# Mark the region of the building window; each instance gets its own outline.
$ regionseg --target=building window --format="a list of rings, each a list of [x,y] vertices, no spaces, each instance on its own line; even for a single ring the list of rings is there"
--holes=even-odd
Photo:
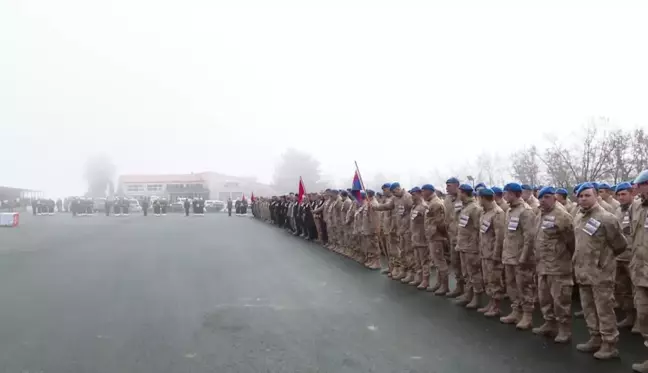
[[[147,190],[150,192],[162,191],[163,187],[161,184],[150,184],[148,185],[147,186]]]
[[[127,185],[127,191],[130,192],[139,192],[144,191],[144,186],[140,184],[129,184],[131,185]]]

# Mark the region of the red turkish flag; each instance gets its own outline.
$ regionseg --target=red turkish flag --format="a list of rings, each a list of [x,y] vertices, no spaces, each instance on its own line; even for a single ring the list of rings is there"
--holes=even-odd
[[[250,200],[251,198],[251,202],[255,202],[255,197],[253,191],[251,194]]]
[[[306,193],[304,184],[302,179],[301,176],[299,180],[298,191],[298,202],[301,203],[305,194]]]

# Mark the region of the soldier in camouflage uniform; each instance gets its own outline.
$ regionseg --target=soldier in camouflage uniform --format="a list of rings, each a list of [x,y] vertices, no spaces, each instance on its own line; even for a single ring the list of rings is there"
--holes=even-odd
[[[429,284],[430,270],[430,256],[428,244],[426,239],[425,224],[425,218],[428,208],[423,198],[421,188],[415,187],[411,190],[413,206],[410,212],[410,226],[412,247],[414,263],[415,279],[408,284],[415,286],[420,290],[424,290],[428,288]]]
[[[372,190],[367,190],[366,197],[363,192],[360,196],[364,199],[362,209],[362,236],[361,240],[363,248],[363,253],[366,259],[364,263],[367,268],[374,270],[380,269],[381,267],[380,260],[379,235],[381,223],[380,216],[380,211],[367,207],[372,204],[372,207],[379,205],[375,197],[375,192]]]
[[[631,223],[632,233],[632,256],[629,267],[630,272],[635,289],[634,300],[637,312],[637,328],[644,339],[644,345],[648,346],[648,170],[643,170],[634,181],[639,199],[633,202]],[[648,359],[642,363],[633,364],[632,369],[637,372],[644,373],[648,373]]]
[[[456,250],[460,253],[460,260],[464,281],[466,285],[464,293],[456,299],[456,304],[471,309],[477,309],[479,305],[481,295],[484,289],[481,268],[481,262],[479,254],[479,240],[481,208],[476,202],[473,196],[473,187],[467,184],[463,184],[459,186],[460,199],[462,203],[462,208],[459,213]]]
[[[436,282],[434,286],[428,288],[427,290],[441,296],[447,294],[449,290],[448,278],[449,274],[449,268],[445,257],[444,250],[447,244],[447,232],[445,220],[445,209],[443,201],[438,197],[434,186],[430,184],[426,184],[421,187],[424,200],[428,206],[428,210],[425,219],[425,232],[431,258],[436,270]]]
[[[507,324],[515,324],[518,329],[526,330],[532,328],[532,316],[535,298],[535,284],[534,280],[535,268],[533,253],[533,243],[536,231],[535,222],[535,215],[531,207],[522,200],[522,185],[515,183],[509,183],[504,188],[504,196],[510,207],[506,216],[507,231],[504,238],[502,260],[505,271],[506,290],[511,301],[512,312],[507,316],[500,318],[501,322]]]
[[[453,177],[446,181],[446,186],[447,194],[444,200],[445,218],[448,235],[448,245],[447,249],[449,253],[451,271],[453,272],[456,282],[456,286],[454,290],[446,295],[451,298],[456,298],[464,293],[464,277],[462,273],[459,254],[456,250],[457,230],[458,215],[461,210],[463,205],[458,195],[459,180]]]
[[[483,210],[480,216],[479,245],[482,270],[485,286],[486,293],[490,299],[489,303],[484,307],[477,310],[488,317],[495,317],[500,315],[500,304],[504,294],[503,270],[502,259],[501,261],[504,236],[506,231],[505,221],[505,213],[494,200],[495,193],[492,189],[482,189],[479,193],[480,204]]]
[[[573,259],[575,277],[579,287],[581,303],[590,335],[589,340],[585,343],[577,345],[577,349],[583,352],[594,353],[594,357],[598,359],[610,359],[618,356],[616,345],[618,341],[618,332],[613,298],[616,263],[614,257],[626,251],[627,243],[620,224],[614,215],[604,210],[598,203],[598,193],[592,183],[583,183],[577,193],[579,200],[580,211],[574,220],[575,242],[575,251]]]
[[[538,224],[535,245],[536,269],[538,276],[538,296],[541,310],[545,321],[543,325],[533,329],[533,333],[554,338],[556,343],[567,343],[571,338],[571,306],[573,289],[572,256],[574,249],[574,233],[571,215],[556,201],[554,187],[545,187],[539,191],[541,213]]]
[[[630,328],[635,324],[636,318],[636,313],[633,298],[634,291],[631,278],[629,264],[632,257],[632,245],[629,245],[625,252],[616,257],[617,265],[615,279],[615,298],[619,303],[620,307],[625,313],[625,318],[617,324],[617,328]],[[619,200],[619,205],[616,209],[615,214],[621,225],[624,235],[629,243],[632,243],[632,229],[633,207],[632,209],[633,197],[631,191],[632,187],[630,183],[620,183],[616,188],[616,193]]]

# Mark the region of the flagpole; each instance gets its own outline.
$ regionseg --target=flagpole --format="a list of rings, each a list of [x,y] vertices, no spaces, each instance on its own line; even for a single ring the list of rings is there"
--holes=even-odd
[[[361,185],[362,189],[365,190],[365,185],[362,178],[357,162],[358,161],[354,161],[358,175]]]

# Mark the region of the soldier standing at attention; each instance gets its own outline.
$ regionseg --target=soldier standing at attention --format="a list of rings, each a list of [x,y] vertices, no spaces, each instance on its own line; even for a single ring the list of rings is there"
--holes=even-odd
[[[585,320],[590,334],[589,340],[585,343],[575,346],[580,352],[594,353],[594,357],[598,359],[609,359],[619,356],[615,345],[618,341],[618,332],[613,297],[616,266],[615,256],[624,252],[627,246],[620,224],[614,215],[604,210],[598,203],[598,193],[592,183],[584,183],[577,192],[580,210],[574,221],[575,241],[575,251],[573,259],[575,277],[579,287],[580,298]]]
[[[490,298],[489,302],[485,307],[478,309],[478,312],[483,313],[488,317],[495,317],[500,315],[500,304],[504,294],[502,255],[503,241],[506,230],[505,217],[505,213],[497,204],[494,200],[494,193],[492,189],[482,189],[479,193],[480,204],[483,210],[480,217],[479,242],[481,263],[486,293]]]
[[[648,346],[648,233],[648,170],[644,170],[639,175],[634,182],[637,194],[640,199],[633,203],[631,224],[632,230],[632,256],[629,267],[633,283],[635,287],[634,300],[637,311],[637,320],[636,324],[639,331],[644,339],[644,345]],[[644,373],[648,373],[648,360],[638,364],[633,364],[632,369],[637,372]],[[618,185],[617,189],[619,197],[621,192]],[[624,203],[620,197],[620,204]],[[632,195],[630,198],[635,199]]]
[[[606,183],[601,183],[598,185],[599,195],[601,196],[602,200],[606,202],[608,204],[616,211],[620,204],[614,197],[615,195],[615,190],[614,190]]]
[[[445,213],[446,217],[446,223],[449,240],[448,241],[448,248],[450,260],[450,267],[456,279],[456,286],[454,290],[446,295],[451,298],[456,298],[464,293],[464,278],[462,274],[460,259],[459,254],[456,250],[457,230],[458,214],[464,206],[458,196],[459,179],[452,177],[446,181],[446,186],[447,194],[444,200]]]
[[[524,185],[521,185],[522,189],[522,193],[521,196],[524,202],[533,210],[534,214],[540,213],[539,212],[539,202],[533,193],[534,193],[533,189],[530,185],[526,184],[522,184]]]
[[[227,201],[227,205],[228,215],[229,216],[231,217],[232,213],[233,204],[230,196]],[[185,201],[185,206],[186,214],[188,217],[188,207],[189,207]]]
[[[617,328],[631,328],[635,324],[636,318],[636,312],[633,299],[634,289],[631,278],[631,272],[629,266],[632,255],[632,245],[629,245],[625,252],[616,257],[617,264],[615,280],[615,299],[620,302],[620,306],[625,314],[625,318],[617,324]],[[632,187],[630,183],[625,182],[617,185],[616,189],[616,193],[619,203],[615,214],[621,225],[624,235],[629,243],[632,243],[632,232],[633,210],[632,206],[633,198],[631,191]]]
[[[493,191],[494,195],[494,200],[497,205],[503,210],[501,211],[507,212],[509,208],[508,204],[507,203],[503,198],[503,190],[499,187],[495,186],[490,188]]]
[[[462,184],[459,188],[459,193],[462,204],[462,208],[459,214],[456,249],[460,255],[460,261],[465,284],[465,290],[463,294],[456,299],[456,304],[471,309],[478,309],[481,295],[483,292],[483,280],[481,268],[481,262],[479,254],[479,244],[480,222],[481,208],[476,202],[473,196],[473,187],[467,184]]]
[[[382,216],[382,233],[385,237],[385,243],[388,259],[388,269],[387,276],[391,278],[397,277],[401,280],[405,275],[400,257],[399,243],[396,229],[397,221],[393,210],[381,210]],[[393,206],[393,196],[390,189],[392,183],[384,183],[382,188],[384,199],[380,204]]]
[[[502,262],[504,266],[507,292],[511,301],[512,312],[499,320],[505,324],[515,324],[518,329],[526,330],[532,328],[532,313],[534,309],[535,286],[534,279],[535,266],[533,255],[533,244],[535,237],[535,215],[530,206],[525,203],[522,197],[523,190],[521,185],[516,183],[509,183],[504,188],[504,196],[510,207],[506,217],[507,228],[503,245]]]
[[[573,290],[572,257],[574,250],[574,232],[571,215],[563,208],[559,207],[556,201],[554,187],[545,187],[539,191],[541,213],[534,247],[537,264],[536,269],[538,276],[538,295],[540,307],[545,321],[543,325],[533,329],[533,334],[555,337],[555,343],[567,343],[571,338],[571,306]]]
[[[380,250],[378,242],[381,222],[380,217],[380,212],[372,208],[368,208],[368,205],[377,206],[378,204],[375,197],[375,192],[372,190],[367,190],[366,197],[364,201],[365,207],[362,214],[362,239],[366,261],[365,262],[365,266],[370,269],[376,270],[381,268],[380,259]]]
[[[142,201],[142,207],[143,215],[147,217],[149,205],[149,199],[148,197],[144,197]]]
[[[428,206],[423,198],[422,191],[418,186],[411,189],[413,204],[410,215],[410,224],[412,248],[414,256],[414,263],[415,279],[408,284],[415,286],[420,290],[425,290],[429,287],[430,267],[430,256],[428,244],[426,237],[425,226],[425,222]]]
[[[428,288],[427,291],[433,292],[437,295],[441,296],[447,294],[449,290],[449,271],[447,262],[444,253],[444,248],[447,244],[447,233],[445,219],[445,208],[442,200],[438,197],[434,186],[430,184],[424,184],[421,188],[424,199],[428,207],[425,219],[425,232],[431,258],[433,264],[436,268],[436,282],[434,286]]]

